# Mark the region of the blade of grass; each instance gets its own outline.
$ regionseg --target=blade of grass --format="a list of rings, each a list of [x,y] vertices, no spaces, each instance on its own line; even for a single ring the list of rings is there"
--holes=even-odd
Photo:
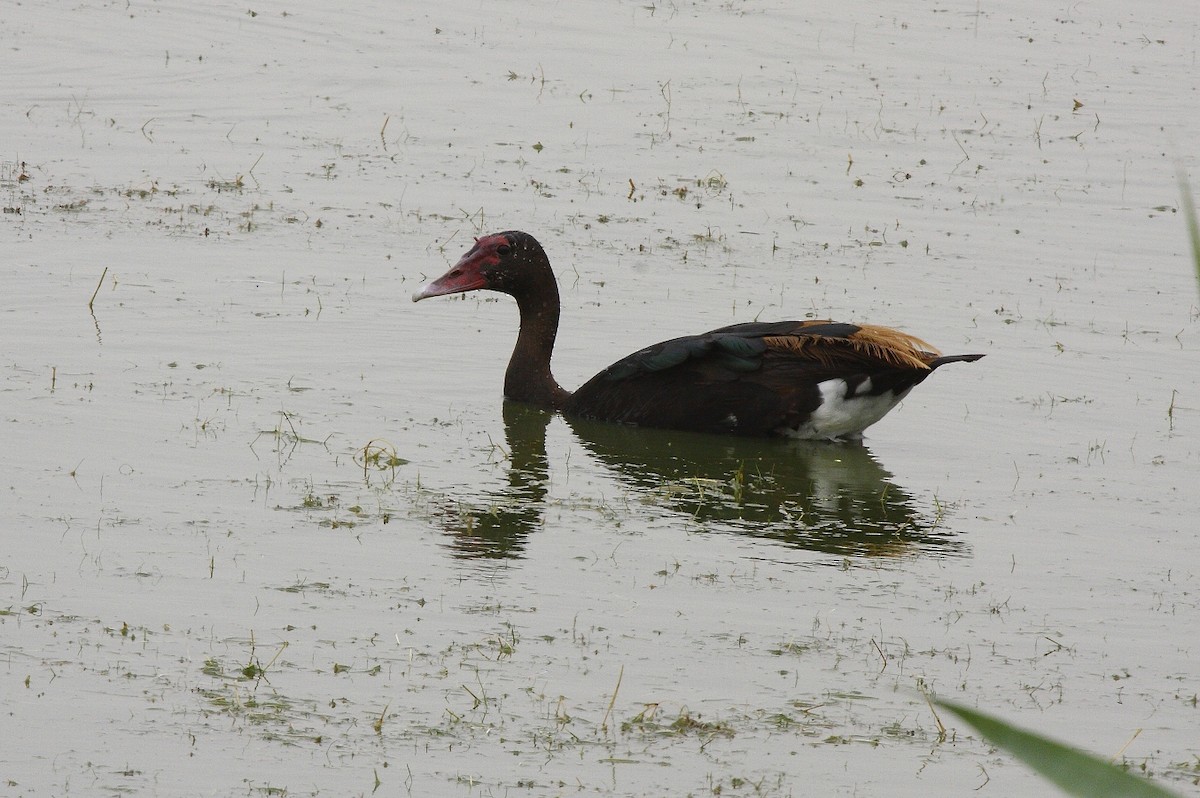
[[[1184,170],[1180,167],[1178,171],[1178,179],[1181,196],[1181,208],[1184,214],[1190,241],[1198,287],[1200,287],[1200,222],[1197,221],[1196,210],[1191,189]]]
[[[1011,725],[997,718],[957,703],[936,699],[934,703],[956,715],[972,726],[989,742],[1006,750],[1068,794],[1082,798],[1179,798],[1179,796],[1092,755],[1042,736]]]

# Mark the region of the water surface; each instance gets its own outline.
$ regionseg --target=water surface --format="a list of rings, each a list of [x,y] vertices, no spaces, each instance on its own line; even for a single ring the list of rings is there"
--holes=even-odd
[[[1025,794],[1045,786],[961,726],[941,732],[921,690],[967,702],[1126,763],[1189,795],[1196,791],[1197,515],[1197,294],[1178,205],[1176,162],[1197,178],[1196,16],[1181,5],[891,5],[801,8],[784,3],[453,3],[419,11],[366,2],[348,11],[303,1],[282,6],[84,3],[57,9],[10,3],[0,15],[6,79],[0,98],[0,230],[5,250],[0,342],[0,661],[4,675],[0,770],[13,794],[397,794],[834,795]],[[615,359],[654,341],[750,319],[828,317],[899,326],[952,352],[987,352],[983,362],[940,370],[856,446],[801,446],[606,428],[503,405],[499,388],[517,324],[511,301],[482,294],[410,305],[413,287],[447,268],[480,232],[519,228],[539,236],[557,268],[565,306],[555,374],[572,387]]]

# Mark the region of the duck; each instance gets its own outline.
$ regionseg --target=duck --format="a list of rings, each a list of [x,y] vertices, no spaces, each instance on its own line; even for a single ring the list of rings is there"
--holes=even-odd
[[[446,273],[424,285],[411,296],[413,301],[480,290],[506,293],[516,301],[520,320],[519,333],[504,377],[505,398],[574,417],[649,427],[722,434],[839,441],[861,439],[864,430],[879,421],[935,370],[949,363],[978,361],[984,354],[945,355],[914,335],[884,326],[813,319],[739,323],[650,345],[609,365],[573,392],[564,389],[552,376],[551,361],[560,319],[560,299],[556,277],[544,248],[532,235],[518,230],[481,236]]]

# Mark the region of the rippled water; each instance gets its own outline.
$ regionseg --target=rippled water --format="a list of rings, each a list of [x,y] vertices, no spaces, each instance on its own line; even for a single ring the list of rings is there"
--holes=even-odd
[[[1020,794],[1044,785],[962,727],[943,735],[920,690],[962,700],[1126,763],[1189,795],[1196,792],[1198,394],[1197,293],[1177,198],[1176,163],[1197,178],[1197,17],[1183,5],[882,5],[453,3],[417,10],[367,2],[346,10],[305,1],[269,7],[159,3],[8,4],[0,15],[5,84],[0,96],[0,232],[5,250],[0,318],[0,662],[3,666],[0,773],[12,795],[135,794],[702,795]],[[516,228],[538,235],[557,268],[565,303],[555,373],[569,387],[645,343],[750,319],[829,317],[899,326],[950,351],[986,351],[983,362],[940,370],[854,447],[734,440],[568,422],[499,399],[517,314],[508,298],[476,295],[411,305],[406,297],[487,231]]]

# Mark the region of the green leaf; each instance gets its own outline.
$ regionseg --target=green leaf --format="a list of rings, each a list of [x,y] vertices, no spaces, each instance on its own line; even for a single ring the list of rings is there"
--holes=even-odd
[[[988,742],[1005,749],[1068,794],[1082,798],[1179,798],[1179,796],[1092,755],[1042,736],[1016,727],[997,718],[959,704],[942,700],[934,700],[935,704],[953,713],[974,727]]]
[[[1182,168],[1180,168],[1178,174],[1181,196],[1181,208],[1184,214],[1189,236],[1198,285],[1200,285],[1200,224],[1197,220],[1196,211],[1189,183]]]

